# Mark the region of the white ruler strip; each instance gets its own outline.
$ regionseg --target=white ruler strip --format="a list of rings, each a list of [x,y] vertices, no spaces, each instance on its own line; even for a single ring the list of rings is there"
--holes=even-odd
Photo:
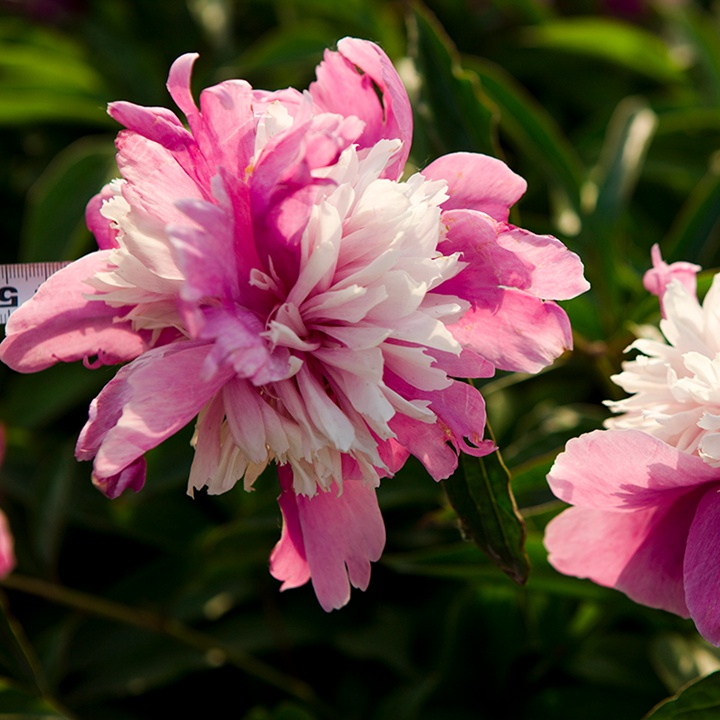
[[[33,295],[44,281],[54,273],[69,264],[69,262],[38,262],[0,265],[0,324],[5,324],[12,312]]]

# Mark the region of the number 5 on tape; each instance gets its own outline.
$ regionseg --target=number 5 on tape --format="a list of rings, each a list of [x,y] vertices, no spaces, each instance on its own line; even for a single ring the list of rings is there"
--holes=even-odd
[[[28,263],[0,265],[0,324],[5,324],[13,311],[32,296],[43,282],[55,272],[69,264],[68,262],[41,262],[39,263]]]

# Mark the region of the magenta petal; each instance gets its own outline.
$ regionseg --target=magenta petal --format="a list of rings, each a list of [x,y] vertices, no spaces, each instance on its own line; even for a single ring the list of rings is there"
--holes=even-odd
[[[270,558],[270,572],[273,577],[282,581],[281,590],[291,589],[302,586],[310,579],[310,570],[307,560],[298,509],[297,498],[292,488],[292,472],[288,465],[278,466],[278,472],[283,490],[278,499],[283,519],[283,524],[281,537],[272,552]]]
[[[306,581],[308,570],[319,602],[325,611],[343,607],[350,600],[350,585],[365,591],[370,580],[371,562],[379,559],[385,544],[385,531],[374,488],[361,481],[346,479],[340,496],[330,492],[320,492],[312,497],[296,495],[287,480],[280,500],[285,523],[281,541],[273,552],[271,571],[274,577],[283,581],[283,587],[294,587]],[[307,563],[307,570],[303,562],[303,555]]]
[[[8,524],[7,519],[4,513],[0,510],[0,581],[14,569],[16,563],[14,551],[14,544],[13,537]]]
[[[476,306],[469,310],[459,322],[448,328],[461,345],[483,356],[499,369],[535,373],[550,364],[566,350],[572,348],[572,335],[569,319],[563,310],[553,302],[546,302],[521,290],[498,287],[476,292]]]
[[[140,457],[117,474],[107,477],[100,478],[93,474],[92,479],[94,486],[110,499],[114,499],[118,497],[127,489],[131,489],[135,492],[139,492],[145,484],[146,470],[146,462],[144,457]]]
[[[198,53],[186,53],[177,58],[171,66],[166,86],[172,98],[185,115],[193,128],[199,114],[197,107],[193,98],[190,84],[193,66],[198,57]]]
[[[506,224],[500,231],[497,239],[498,245],[513,253],[528,269],[530,283],[525,289],[538,297],[546,299],[565,300],[573,298],[587,291],[590,287],[583,274],[583,265],[579,257],[567,249],[563,243],[550,235],[537,235],[527,230]],[[501,284],[508,284],[501,280]]]
[[[461,152],[443,156],[430,164],[421,173],[429,180],[445,179],[448,183],[448,198],[442,206],[443,210],[461,208],[481,211],[500,221],[507,221],[510,207],[515,204],[524,193],[527,185],[524,179],[510,170],[505,163],[495,158],[479,154]]]
[[[442,427],[437,423],[425,423],[397,413],[388,424],[396,436],[398,443],[421,462],[427,471],[435,481],[446,479],[458,468],[458,454],[446,443],[447,437]]]
[[[545,545],[549,552],[549,561],[558,571],[568,575],[589,579],[601,585],[618,589],[635,601],[649,606],[663,609],[687,617],[689,613],[686,605],[683,584],[683,556],[688,529],[693,518],[696,500],[692,493],[674,503],[625,513],[575,507],[567,509],[549,523],[545,532]]]
[[[338,42],[338,52],[325,51],[323,62],[317,67],[317,81],[311,84],[309,90],[315,102],[322,110],[348,116],[353,115],[365,122],[365,129],[358,141],[360,148],[372,147],[381,139],[400,139],[403,144],[400,151],[383,173],[384,177],[397,179],[401,174],[409,153],[412,137],[412,111],[404,86],[387,55],[373,42],[351,38],[344,38]],[[378,101],[377,89],[383,100]]]
[[[36,294],[11,315],[6,327],[6,337],[0,346],[0,359],[18,372],[35,372],[46,368],[59,361],[68,362],[95,357],[103,364],[112,364],[132,359],[148,348],[144,335],[134,332],[129,322],[121,322],[122,308],[113,308],[99,300],[87,300],[86,296],[93,296],[97,292],[83,282],[98,272],[107,271],[109,251],[103,250],[87,255],[52,275],[39,289]]]
[[[192,143],[192,137],[172,111],[161,107],[148,108],[124,101],[112,102],[108,107],[109,114],[118,122],[134,132],[171,150],[181,149]]]
[[[87,228],[92,232],[96,239],[99,249],[104,250],[118,247],[117,236],[118,230],[112,226],[112,222],[103,216],[100,211],[104,203],[115,195],[107,184],[103,189],[88,202],[85,215]]]
[[[188,423],[230,377],[231,371],[219,372],[210,380],[203,382],[200,371],[210,349],[209,345],[186,342],[178,342],[151,350],[120,370],[116,376],[103,390],[93,403],[89,420],[79,438],[75,453],[79,459],[85,459],[95,453],[94,474],[96,485],[115,482],[113,478],[137,461],[146,451],[154,447]]]
[[[685,552],[685,592],[687,605],[693,620],[702,636],[716,646],[720,645],[720,573],[718,573],[718,557],[720,557],[720,485],[711,485],[699,500],[696,513],[689,530]]]
[[[590,508],[635,512],[638,508],[645,508],[668,502],[697,485],[720,479],[720,470],[710,467],[698,457],[683,452],[646,433],[635,430],[597,430],[569,441],[564,452],[559,455],[548,476],[548,482],[554,494],[566,502]]]

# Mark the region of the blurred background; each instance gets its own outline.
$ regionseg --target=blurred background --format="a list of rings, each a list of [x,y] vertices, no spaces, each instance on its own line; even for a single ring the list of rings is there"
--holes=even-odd
[[[641,288],[653,243],[660,243],[665,259],[702,263],[701,291],[720,264],[720,3],[695,0],[429,0],[425,3],[371,0],[0,0],[0,263],[74,259],[94,248],[83,219],[85,203],[115,175],[113,138],[119,127],[104,113],[108,100],[173,107],[164,86],[170,63],[183,52],[198,51],[194,90],[237,76],[260,88],[307,87],[324,50],[346,34],[376,41],[396,63],[413,102],[416,129],[410,163],[419,169],[443,153],[464,150],[497,155],[529,181],[513,220],[536,232],[555,234],[583,258],[593,290],[564,306],[573,321],[576,349],[539,376],[502,375],[483,382],[490,423],[512,477],[512,488],[525,523],[529,578],[518,586],[462,536],[445,492],[413,461],[379,489],[389,540],[366,593],[355,592],[348,607],[326,615],[308,586],[281,595],[267,565],[280,525],[275,478],[260,479],[250,495],[239,488],[219,497],[184,494],[192,455],[190,427],[150,454],[146,488],[110,502],[91,486],[89,465],[75,462],[72,451],[91,399],[116,371],[67,365],[26,377],[0,368],[0,421],[6,426],[7,448],[0,476],[0,500],[15,537],[18,565],[0,593],[0,717],[90,720],[152,720],[169,717],[226,717],[247,720],[461,720],[638,719],[688,681],[720,669],[720,654],[699,637],[690,622],[633,604],[620,593],[553,572],[541,543],[544,524],[563,508],[548,491],[544,476],[566,439],[600,426],[607,413],[600,402],[620,392],[610,381],[637,326],[659,321],[658,303]]]

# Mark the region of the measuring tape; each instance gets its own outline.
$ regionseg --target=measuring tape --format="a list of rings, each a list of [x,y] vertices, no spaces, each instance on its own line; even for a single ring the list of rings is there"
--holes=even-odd
[[[41,284],[51,275],[69,264],[69,262],[38,262],[0,265],[0,324],[5,324],[14,310],[33,296]]]

